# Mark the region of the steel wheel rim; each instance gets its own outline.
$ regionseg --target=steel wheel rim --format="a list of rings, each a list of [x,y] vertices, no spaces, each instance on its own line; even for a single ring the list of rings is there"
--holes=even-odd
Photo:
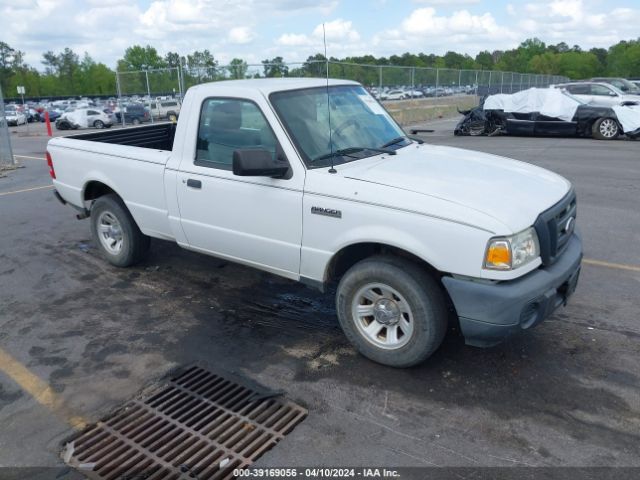
[[[121,225],[115,215],[108,211],[105,211],[100,214],[97,221],[98,237],[102,246],[106,249],[108,253],[115,255],[119,254],[122,249],[124,238]]]
[[[611,138],[616,135],[618,130],[617,126],[613,120],[609,119],[604,119],[601,123],[599,128],[600,132],[604,137]]]
[[[388,350],[400,349],[409,342],[414,332],[414,319],[410,305],[398,291],[388,285],[381,283],[369,283],[358,290],[353,298],[352,305],[352,316],[359,332],[368,342],[377,347]]]

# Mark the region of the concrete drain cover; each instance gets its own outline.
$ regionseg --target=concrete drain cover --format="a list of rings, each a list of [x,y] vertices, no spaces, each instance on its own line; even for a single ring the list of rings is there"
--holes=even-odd
[[[142,400],[134,400],[108,418],[91,426],[67,443],[62,455],[65,462],[92,479],[124,480],[191,479],[213,479],[233,477],[234,469],[246,467],[275,445],[307,416],[307,410],[273,393],[258,391],[197,367],[193,367],[171,380],[165,387]]]

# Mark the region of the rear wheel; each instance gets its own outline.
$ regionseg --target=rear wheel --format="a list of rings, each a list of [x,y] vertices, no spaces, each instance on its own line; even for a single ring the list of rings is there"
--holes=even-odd
[[[139,119],[137,118],[133,118],[132,123],[134,125],[139,125],[141,123]]]
[[[593,138],[600,140],[612,140],[616,138],[620,135],[620,129],[618,123],[615,119],[611,118],[600,118],[594,122],[592,128],[592,132]]]
[[[339,321],[346,336],[363,355],[376,362],[395,367],[408,367],[420,363],[432,354],[440,345],[445,335],[447,323],[447,313],[444,296],[436,281],[420,267],[403,258],[388,256],[375,256],[357,263],[343,276],[338,286],[336,302]]]
[[[93,125],[96,129],[100,129],[104,128],[105,124],[100,120],[96,120]]]
[[[108,194],[98,198],[94,203],[91,209],[91,228],[94,239],[102,254],[110,264],[120,267],[127,267],[140,261],[149,249],[150,238],[141,232],[130,213],[120,198],[114,194]]]

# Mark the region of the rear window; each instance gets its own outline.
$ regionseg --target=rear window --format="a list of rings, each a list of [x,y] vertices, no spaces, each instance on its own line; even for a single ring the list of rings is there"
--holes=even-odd
[[[572,94],[588,94],[590,93],[590,89],[589,85],[570,85],[566,87],[567,91]]]

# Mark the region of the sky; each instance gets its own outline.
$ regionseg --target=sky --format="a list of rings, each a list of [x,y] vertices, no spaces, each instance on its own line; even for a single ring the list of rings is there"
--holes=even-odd
[[[609,2],[590,0],[403,0],[12,0],[0,0],[0,40],[26,53],[26,63],[41,69],[42,53],[48,50],[59,51],[68,47],[81,54],[86,51],[95,59],[113,68],[128,46],[136,44],[155,46],[162,55],[171,50],[184,54],[207,48],[222,65],[237,56],[251,63],[260,63],[263,59],[281,56],[288,62],[304,61],[308,56],[323,51],[322,24],[325,24],[328,55],[340,58],[353,55],[387,56],[406,52],[443,54],[451,50],[475,56],[481,50],[508,49],[533,36],[554,44],[563,41],[571,46],[577,44],[584,48],[607,47],[621,40],[637,39],[640,35],[640,0],[616,0]]]

